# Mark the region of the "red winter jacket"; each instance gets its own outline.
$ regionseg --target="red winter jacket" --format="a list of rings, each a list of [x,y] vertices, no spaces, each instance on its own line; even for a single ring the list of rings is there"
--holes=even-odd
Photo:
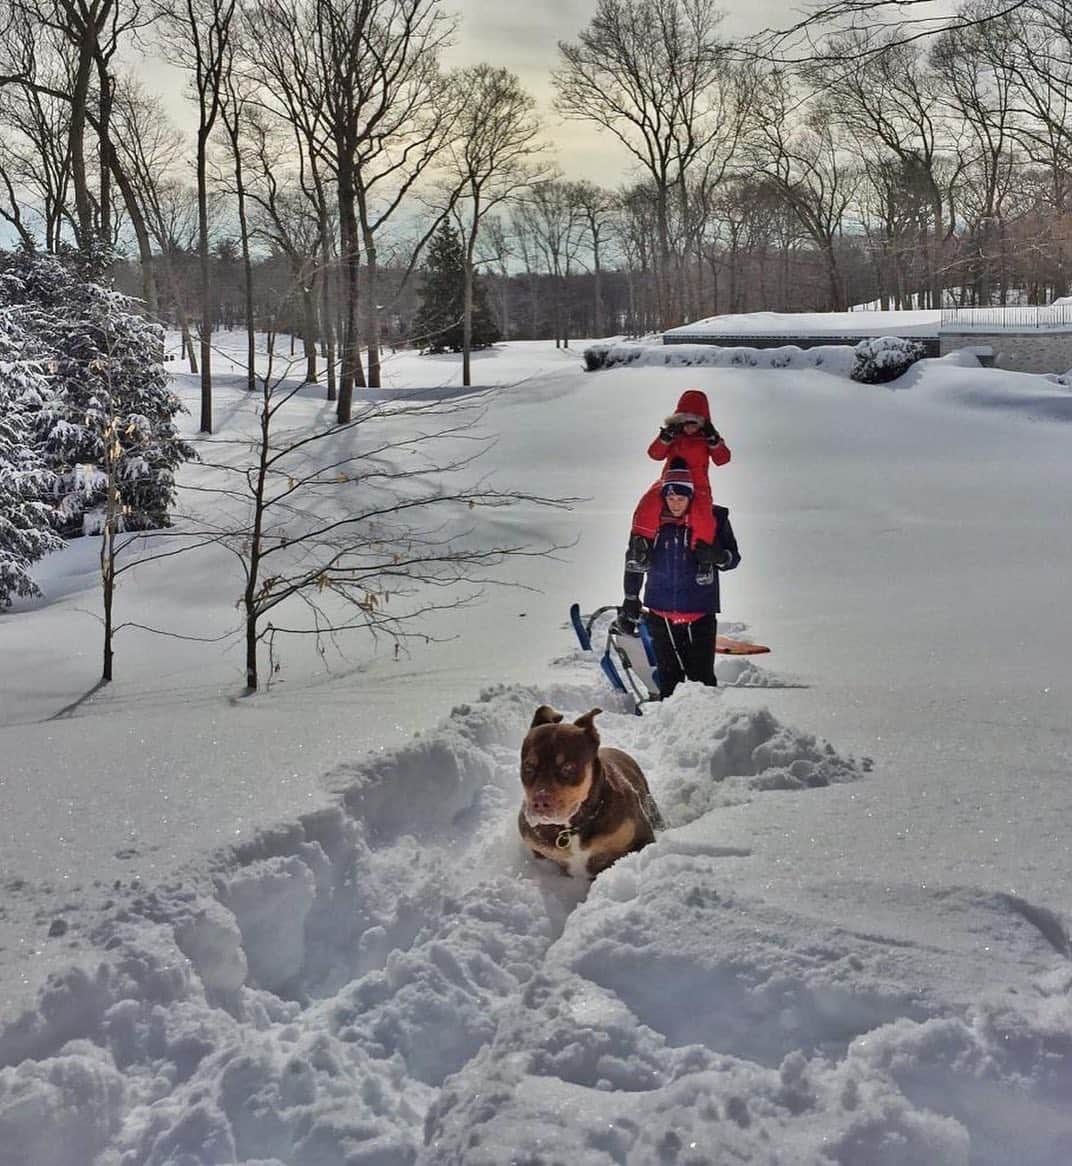
[[[692,475],[695,489],[710,495],[710,489],[707,473],[709,460],[717,466],[725,465],[731,458],[731,451],[721,439],[715,446],[710,446],[702,432],[698,431],[694,436],[679,432],[668,444],[657,436],[648,449],[648,455],[654,460],[671,460],[676,457],[684,458]],[[706,395],[700,390],[688,390],[681,395],[675,413],[667,418],[667,424],[679,423],[684,417],[696,417],[705,422],[710,421],[710,409]]]

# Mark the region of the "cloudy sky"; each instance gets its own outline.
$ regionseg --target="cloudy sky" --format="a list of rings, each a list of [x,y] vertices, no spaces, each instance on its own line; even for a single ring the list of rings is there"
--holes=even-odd
[[[466,65],[484,62],[505,67],[517,74],[536,99],[548,139],[553,143],[561,171],[570,178],[585,178],[614,187],[626,178],[631,161],[624,150],[607,131],[577,122],[564,123],[552,110],[551,71],[559,65],[558,41],[575,39],[594,14],[598,0],[526,0],[517,4],[498,0],[458,0],[450,7],[459,15],[456,42],[446,59],[449,65]],[[724,35],[734,36],[783,25],[794,17],[780,0],[735,0],[725,6]],[[157,60],[145,60],[140,69],[147,87],[165,95],[171,115],[178,124],[192,127],[192,111],[183,97],[183,76],[179,70],[167,67]]]
[[[457,43],[450,56],[451,63],[470,64],[485,61],[508,68],[517,75],[537,99],[549,139],[554,143],[562,171],[571,178],[586,178],[612,187],[622,180],[631,161],[609,132],[578,122],[565,123],[552,111],[553,91],[550,74],[559,65],[558,42],[574,40],[588,24],[597,8],[597,0],[545,0],[508,4],[498,0],[460,0],[454,7],[460,14]],[[786,4],[777,0],[734,0],[724,6],[723,34],[727,36],[743,35],[768,27],[781,27],[790,18]]]

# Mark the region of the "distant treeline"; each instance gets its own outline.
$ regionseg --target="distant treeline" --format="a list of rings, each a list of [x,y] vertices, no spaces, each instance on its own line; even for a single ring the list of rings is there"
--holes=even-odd
[[[379,383],[382,346],[422,342],[413,329],[428,243],[447,222],[458,231],[463,262],[463,382],[468,383],[475,273],[482,276],[502,336],[555,338],[645,333],[718,313],[757,310],[839,310],[863,301],[891,307],[1040,302],[1069,292],[1072,275],[1072,33],[1066,0],[966,1],[941,20],[913,23],[911,5],[894,6],[906,23],[892,25],[882,0],[834,0],[804,22],[798,38],[723,39],[715,0],[601,0],[589,23],[562,42],[552,79],[558,116],[586,123],[622,146],[629,164],[602,184],[560,177],[533,99],[510,72],[487,63],[448,71],[441,59],[456,30],[447,0],[162,0],[149,6],[139,0],[0,0],[0,215],[24,252],[75,252],[102,279],[108,272],[143,301],[146,314],[183,331],[202,380],[201,429],[212,430],[211,336],[219,326],[261,331],[286,328],[302,337],[309,379],[323,379],[341,424],[349,417],[353,386]],[[118,67],[126,52],[146,46],[175,60],[190,80],[192,131],[177,131],[160,101]]]

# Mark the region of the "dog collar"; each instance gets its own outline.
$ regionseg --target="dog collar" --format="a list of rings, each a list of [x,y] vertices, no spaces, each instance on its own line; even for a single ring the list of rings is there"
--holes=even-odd
[[[579,822],[575,824],[568,824],[559,831],[555,838],[555,847],[561,849],[567,849],[571,846],[572,837],[580,832],[584,825],[596,818],[602,808],[606,789],[601,789],[600,797],[594,809]]]

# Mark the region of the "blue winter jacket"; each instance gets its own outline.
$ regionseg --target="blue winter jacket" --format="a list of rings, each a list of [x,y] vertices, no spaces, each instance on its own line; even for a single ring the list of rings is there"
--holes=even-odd
[[[696,582],[697,560],[690,546],[691,528],[664,517],[653,545],[651,563],[645,578],[643,600],[646,607],[659,612],[701,615],[716,613],[720,610],[719,571],[715,572],[713,582],[702,586]],[[726,507],[715,506],[717,528],[715,546],[717,552],[730,551],[730,560],[722,570],[734,569],[740,561],[739,552]],[[625,595],[637,595],[640,579],[633,572],[626,572]]]

